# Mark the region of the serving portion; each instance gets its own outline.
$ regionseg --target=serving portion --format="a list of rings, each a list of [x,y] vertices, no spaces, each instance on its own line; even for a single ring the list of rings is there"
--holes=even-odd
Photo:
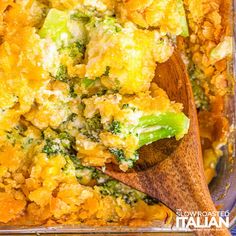
[[[68,108],[73,116],[73,121],[68,121],[65,116],[59,123],[63,127],[53,126],[68,132],[76,138],[76,145],[77,157],[86,165],[103,166],[108,162],[114,162],[119,164],[121,169],[125,171],[138,159],[137,149],[144,145],[160,139],[174,136],[178,139],[183,137],[188,128],[188,120],[181,111],[181,104],[171,103],[165,93],[156,85],[151,83],[155,73],[156,63],[166,61],[173,51],[173,46],[165,33],[140,29],[130,22],[119,23],[119,19],[105,14],[99,15],[82,5],[68,12],[64,12],[53,8],[49,12],[42,27],[39,31],[39,35],[46,40],[55,42],[58,54],[57,65],[51,73],[52,79],[70,86],[73,91],[73,97],[69,99]],[[26,119],[40,128],[45,128],[45,124],[40,125],[37,114],[42,112],[34,110],[26,115]],[[71,101],[82,106],[73,112],[70,107]]]

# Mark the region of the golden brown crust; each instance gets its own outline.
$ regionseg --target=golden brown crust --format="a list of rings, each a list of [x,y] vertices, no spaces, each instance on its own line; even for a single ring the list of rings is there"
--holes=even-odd
[[[204,166],[208,182],[211,181],[215,174],[214,169],[218,159],[222,154],[218,147],[226,143],[229,125],[224,113],[224,98],[229,90],[229,86],[227,64],[231,57],[226,57],[213,63],[210,58],[212,49],[222,42],[226,36],[232,36],[232,1],[228,0],[215,0],[211,1],[205,0],[185,0],[185,2],[190,30],[190,38],[185,39],[178,37],[177,43],[178,47],[181,51],[185,52],[196,68],[200,69],[202,74],[197,78],[209,100],[209,111],[200,111],[198,115],[200,126],[200,133],[202,140],[203,146],[204,160],[211,158],[211,161],[204,161],[209,164]],[[209,153],[213,154],[209,158]]]

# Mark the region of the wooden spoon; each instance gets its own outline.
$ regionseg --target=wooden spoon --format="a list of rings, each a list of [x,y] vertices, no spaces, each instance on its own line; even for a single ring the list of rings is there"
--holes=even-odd
[[[177,208],[183,211],[203,211],[214,212],[216,209],[212,201],[204,175],[201,146],[200,142],[197,115],[191,85],[186,70],[185,66],[177,52],[174,52],[173,56],[165,63],[157,65],[156,74],[154,81],[162,88],[166,91],[171,100],[182,103],[184,107],[184,112],[190,119],[190,128],[188,133],[182,140],[178,141],[171,139],[167,139],[159,141],[144,147],[140,151],[140,159],[134,169],[127,173],[121,172],[114,164],[108,164],[106,173],[116,179],[159,200],[176,212]],[[199,235],[230,235],[227,229],[214,230],[213,229],[206,231],[197,231]]]

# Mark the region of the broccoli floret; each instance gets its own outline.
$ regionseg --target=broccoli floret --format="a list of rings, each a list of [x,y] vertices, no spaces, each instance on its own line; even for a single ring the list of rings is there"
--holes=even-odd
[[[72,164],[76,167],[74,168],[81,168],[82,166],[81,161],[74,155],[70,155],[70,160],[74,163]]]
[[[48,14],[43,25],[39,31],[39,35],[43,38],[47,38],[48,37],[50,38],[59,45],[63,44],[65,40],[64,40],[62,36],[63,34],[65,35],[67,39],[72,37],[67,25],[68,20],[68,16],[66,12],[55,9],[51,9],[48,13]]]
[[[167,112],[165,113],[161,113],[156,115],[144,116],[139,119],[139,123],[135,126],[133,125],[119,124],[119,133],[116,135],[121,135],[123,136],[128,135],[132,135],[138,139],[138,143],[137,150],[143,146],[151,143],[161,139],[174,137],[174,136],[178,139],[183,137],[183,135],[187,133],[189,125],[189,119],[182,113]],[[138,159],[138,153],[136,149],[133,154],[127,157],[123,149],[110,148],[109,150],[116,158],[120,165],[121,164],[127,166],[130,168],[132,168],[134,164]]]
[[[67,163],[65,168],[64,169],[65,172],[70,172],[70,170],[74,171],[74,173],[79,183],[85,185],[91,184],[91,181],[93,181],[93,184],[99,183],[99,184],[103,183],[107,180],[111,178],[107,176],[100,171],[92,167],[83,166],[78,158],[74,155],[70,155],[67,159],[67,156],[66,159]]]
[[[205,93],[203,88],[201,86],[198,80],[193,80],[191,81],[193,92],[194,98],[196,107],[202,110],[208,110],[209,106],[209,100]]]
[[[116,198],[122,198],[127,204],[132,205],[141,200],[145,201],[148,205],[154,205],[159,203],[159,201],[143,193],[133,189],[126,185],[115,180],[111,178],[109,178],[103,183],[97,186],[101,194],[107,196],[107,195],[112,196]]]
[[[98,89],[102,89],[101,81],[100,77],[96,77],[95,79],[90,79],[87,77],[86,77],[82,79],[81,82],[81,86],[85,88],[85,89],[92,90],[96,90],[96,92],[100,90]]]
[[[84,44],[86,40],[86,33],[85,26],[83,22],[77,22],[72,19],[69,12],[65,11],[61,11],[53,8],[48,12],[48,14],[43,25],[39,31],[39,35],[43,38],[49,38],[53,40],[59,48],[68,46],[72,43],[80,41],[79,42],[83,44]]]
[[[204,89],[202,85],[202,81],[206,81],[205,78],[204,74],[199,70],[201,69],[196,68],[196,65],[195,65],[191,62],[188,69],[190,77],[191,84],[192,86],[195,103],[196,107],[202,110],[208,110],[209,106],[209,99],[205,93]]]
[[[111,16],[107,16],[103,17],[94,17],[90,18],[89,24],[88,22],[86,26],[88,29],[88,31],[95,29],[103,30],[105,32],[118,33],[122,31],[122,27],[118,22],[116,18]]]
[[[147,197],[146,195],[123,184],[117,181],[112,179],[108,179],[106,182],[98,186],[98,188],[101,194],[107,196],[107,195],[112,196],[116,198],[122,198],[127,204],[132,205],[140,200],[142,200],[146,198]]]
[[[122,107],[122,109],[126,109],[130,107],[130,105],[128,104],[123,104]]]
[[[122,109],[131,109],[132,111],[136,111],[136,107],[132,106],[129,104],[123,104],[122,107]]]
[[[122,130],[121,123],[122,122],[116,121],[114,120],[111,124],[109,128],[109,131],[114,134],[118,134],[121,133],[121,128]]]
[[[80,11],[77,11],[70,16],[72,20],[74,20],[82,22],[87,23],[89,22],[91,17],[90,15]]]
[[[101,171],[94,168],[93,167],[92,178],[92,179],[96,180],[97,184],[102,184],[111,179],[112,179],[112,178],[105,174]]]
[[[72,113],[67,119],[67,121],[72,121],[73,122],[77,116],[77,114],[76,113]]]
[[[9,143],[10,142],[14,147],[17,143],[20,144],[22,149],[26,149],[28,148],[36,142],[37,142],[37,139],[32,135],[26,134],[27,130],[27,126],[26,126],[22,123],[21,123],[10,129],[12,130],[5,131],[5,136]]]
[[[56,154],[62,152],[61,147],[59,143],[52,141],[54,140],[46,139],[46,145],[43,147],[42,152],[48,154],[46,155],[51,155]]]
[[[67,67],[64,65],[60,65],[56,74],[55,79],[63,82],[67,82],[69,76],[68,75]]]
[[[95,172],[95,169],[93,168],[88,167],[84,166],[81,164],[79,159],[74,155],[69,155],[71,156],[65,156],[66,163],[64,167],[63,168],[63,172],[68,175],[72,175],[76,177],[78,182],[83,185],[87,185],[91,183],[91,181],[93,178],[93,172]]]
[[[42,152],[47,154],[49,156],[60,154],[70,156],[75,154],[76,153],[73,147],[75,142],[74,137],[73,137],[69,134],[66,132],[61,132],[51,131],[51,129],[47,129],[43,134],[45,140],[45,144],[42,149]]]
[[[101,96],[105,94],[106,94],[107,90],[106,89],[102,84],[101,82],[101,78],[99,77],[97,77],[93,79],[91,79],[87,77],[81,79],[80,86],[82,88],[83,98],[89,97],[94,95]]]
[[[86,136],[90,139],[97,142],[99,141],[99,134],[103,128],[103,125],[101,123],[101,116],[97,114],[93,117],[89,119],[86,119],[85,125],[84,128],[80,129],[80,132]]]
[[[104,76],[109,76],[110,68],[110,66],[107,66],[105,72],[104,71]]]
[[[96,115],[90,119],[87,119],[86,123],[88,131],[89,130],[91,130],[96,131],[96,132],[101,130],[102,128],[101,120],[101,116],[100,115]]]
[[[86,53],[85,52],[86,47],[85,44],[79,43],[81,42],[76,42],[75,44],[77,50],[78,48],[78,51],[82,54]]]
[[[110,148],[109,147],[109,151],[115,156],[117,161],[118,161],[119,164],[122,164],[128,166],[130,168],[132,168],[133,167],[135,162],[138,160],[139,156],[137,151],[135,151],[133,155],[128,158],[125,155],[124,151],[122,149]]]
[[[78,41],[77,42],[71,43],[67,46],[64,46],[59,49],[59,53],[63,55],[66,55],[72,58],[73,59],[73,63],[76,64],[80,63],[84,57],[85,52],[86,48],[86,45]]]
[[[96,81],[97,80],[88,79],[90,78],[84,77],[86,78],[82,79],[81,84],[83,86],[86,88],[91,87],[89,86],[94,86],[94,85]]]
[[[125,155],[123,150],[121,149],[110,148],[109,150],[115,157],[116,155],[117,160],[120,162],[123,160],[125,160]]]
[[[72,98],[76,98],[77,96],[77,92],[76,94],[74,84],[71,84],[70,86],[70,90],[69,91],[70,95]]]
[[[111,30],[117,32],[117,33],[121,31],[122,29],[121,25],[119,25],[116,18],[114,17],[106,16],[102,22],[103,26],[106,30]]]

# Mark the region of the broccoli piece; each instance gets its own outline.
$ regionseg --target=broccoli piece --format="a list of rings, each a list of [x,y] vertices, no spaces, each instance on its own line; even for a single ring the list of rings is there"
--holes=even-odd
[[[20,121],[20,123],[11,129],[12,130],[5,131],[5,136],[9,143],[10,142],[14,147],[16,144],[20,144],[22,149],[28,149],[31,145],[35,145],[33,144],[38,141],[36,137],[34,135],[30,134],[26,134],[27,130],[28,130],[24,123],[21,123]]]
[[[81,161],[74,155],[70,155],[70,159],[75,167],[77,169],[82,167]]]
[[[118,161],[118,163],[126,165],[130,168],[132,168],[133,167],[135,162],[138,160],[139,156],[137,151],[135,151],[133,155],[131,157],[127,158],[125,155],[124,151],[122,149],[110,148],[109,147],[109,151],[115,156],[117,161]]]
[[[72,59],[71,61],[73,65],[82,63],[85,54],[87,38],[87,34],[84,23],[82,23],[72,20],[70,16],[71,13],[67,11],[62,11],[52,8],[48,13],[43,25],[38,32],[41,38],[51,39],[55,43],[54,48],[55,46],[58,52],[60,56],[61,54],[63,59],[68,57]],[[62,65],[55,69],[58,70],[56,76],[54,71],[52,74],[57,79],[61,81],[66,82],[67,78],[67,70],[66,66]]]
[[[80,184],[85,185],[91,185],[89,186],[99,183],[99,184],[104,183],[107,179],[111,179],[100,171],[92,167],[83,166],[78,158],[74,155],[70,155],[69,157],[65,157],[66,161],[66,165],[63,169],[65,173],[71,173],[71,171],[73,172],[77,179]]]
[[[85,48],[86,50],[85,44],[83,44],[78,41],[78,42],[75,43],[76,49],[82,54],[86,53],[85,52]]]
[[[78,41],[73,43],[72,43],[67,46],[63,47],[62,46],[59,50],[60,54],[62,54],[71,57],[73,60],[74,58],[74,63],[76,64],[78,63],[83,59],[86,48],[85,44],[82,43]]]
[[[109,131],[114,134],[118,134],[121,133],[121,128],[122,130],[121,123],[122,122],[116,121],[114,120],[111,124],[109,128]]]
[[[89,130],[98,131],[102,129],[101,118],[101,116],[99,115],[94,116],[93,118],[89,119],[87,119],[86,123],[88,131]]]
[[[80,86],[82,88],[83,98],[90,97],[94,95],[101,96],[105,94],[106,94],[107,90],[105,88],[102,84],[101,82],[101,78],[99,77],[94,78],[96,79],[89,79],[88,77],[84,77],[86,78],[81,79]]]
[[[209,106],[209,99],[206,95],[203,88],[200,84],[200,81],[196,80],[192,80],[191,82],[193,91],[194,98],[196,107],[199,109],[204,110],[208,110]]]
[[[188,70],[193,91],[194,98],[196,107],[199,109],[204,110],[208,110],[209,106],[209,99],[207,95],[205,93],[204,89],[202,85],[202,81],[206,81],[204,74],[202,73],[200,69],[198,69],[191,61]]]
[[[189,124],[189,119],[181,112],[177,113],[171,112],[167,112],[165,113],[157,114],[146,116],[141,117],[138,124],[136,126],[123,124],[116,122],[117,126],[113,131],[113,132],[118,130],[121,131],[117,134],[124,136],[128,134],[133,136],[138,139],[138,144],[137,148],[131,156],[127,157],[122,149],[110,148],[109,150],[117,159],[118,163],[132,168],[134,164],[138,159],[138,154],[137,150],[143,146],[151,143],[161,139],[174,137],[174,136],[178,139],[182,138],[186,134],[188,130]]]
[[[178,140],[184,136],[188,131],[189,125],[189,120],[185,115],[185,114],[181,112],[177,113],[173,112],[164,112],[166,113],[162,113],[155,115],[144,116],[139,119],[139,124],[135,127],[131,127],[130,132],[134,133],[134,135],[138,136],[139,140],[139,147],[146,145],[161,139],[174,137]]]
[[[73,121],[71,122],[75,121],[75,120],[77,116],[77,114],[76,113],[72,113],[67,119],[67,121]]]
[[[137,149],[141,148],[143,146],[151,143],[161,139],[174,137],[174,136],[178,139],[182,138],[184,134],[186,134],[188,130],[189,124],[189,119],[182,113],[167,112],[167,113],[160,114],[156,115],[144,116],[139,119],[139,123],[135,126],[123,124],[117,121],[113,121],[108,130],[114,134],[126,136],[127,134],[135,136],[138,140],[138,144]],[[124,164],[130,168],[132,168],[134,164],[138,159],[138,153],[136,149],[132,155],[127,158],[125,154],[124,150],[115,148],[109,148],[109,151],[115,156],[119,164]]]
[[[71,175],[76,177],[78,182],[83,185],[88,185],[90,184],[92,179],[93,179],[93,173],[95,170],[95,169],[88,167],[82,166],[79,159],[74,155],[69,155],[71,156],[65,156],[66,163],[64,167],[63,168],[63,172],[68,175]]]
[[[62,152],[61,149],[61,147],[59,143],[52,141],[54,140],[46,139],[46,145],[43,147],[42,152],[48,154],[46,155],[51,155],[56,154]]]
[[[92,89],[97,91],[98,90],[102,87],[101,82],[101,81],[100,77],[96,77],[95,79],[90,79],[87,77],[86,77],[82,79],[81,82],[81,86],[87,89]]]
[[[84,110],[85,114],[92,111],[94,100],[99,102],[99,107],[95,107],[94,118],[85,118],[85,127],[80,131],[93,141],[101,144],[105,146],[106,150],[110,152],[115,158],[119,164],[121,169],[125,171],[129,168],[133,167],[134,163],[138,160],[138,149],[144,146],[161,139],[174,137],[178,140],[184,136],[188,132],[189,124],[189,120],[181,110],[171,107],[167,110],[162,112],[158,111],[151,113],[147,113],[136,105],[131,103],[133,98],[127,96],[124,100],[131,99],[128,103],[123,102],[117,103],[121,97],[118,95],[112,95],[108,94],[103,98],[96,96],[82,100],[85,105]],[[108,104],[104,103],[105,98],[111,96],[113,97],[115,106],[113,120],[112,120],[110,115],[110,121],[105,117],[96,109],[103,111],[107,106],[111,114],[113,111]],[[118,120],[115,115],[120,113],[118,112],[124,112],[122,120]],[[110,140],[104,142],[104,137],[108,136]],[[151,97],[147,97],[147,102],[152,102]],[[112,136],[108,133],[112,133]],[[118,146],[115,146],[117,142]],[[133,143],[130,146],[129,143]]]
[[[122,198],[127,204],[132,205],[140,200],[143,200],[148,197],[146,195],[123,184],[117,181],[112,179],[108,179],[107,181],[98,186],[98,188],[101,194],[107,196],[107,195],[112,196],[116,198]]]
[[[86,76],[83,80],[82,78],[81,85],[84,86],[86,88],[91,87],[89,86],[94,86],[94,85],[96,81],[88,78]]]
[[[130,105],[131,104],[123,104],[122,107],[122,109],[131,109],[132,111],[136,111],[136,108],[135,107]]]
[[[39,31],[40,32],[38,32],[41,38],[49,38],[57,44],[58,48],[65,47],[69,46],[72,43],[79,42],[83,45],[85,43],[86,39],[86,33],[85,26],[83,22],[74,21],[69,12],[65,11],[63,11],[52,8],[48,13],[43,25]]]
[[[74,20],[82,22],[87,23],[90,21],[91,17],[89,14],[84,13],[80,11],[77,11],[75,12],[70,16],[72,20]]]
[[[122,107],[122,109],[126,109],[130,107],[130,105],[128,104],[123,104]]]
[[[176,139],[180,139],[187,133],[189,125],[189,119],[181,112],[177,113],[173,112],[165,112],[167,113],[153,114],[155,115],[142,116],[139,120],[138,124],[134,126],[132,125],[121,124],[121,122],[117,121],[113,121],[109,127],[109,131],[115,134],[131,134],[138,138],[139,142],[139,148],[143,146],[164,138],[176,137]]]
[[[68,16],[67,12],[62,11],[55,9],[51,9],[48,13],[48,14],[42,27],[39,31],[39,33],[40,37],[44,38],[48,37],[58,44],[61,44],[63,40],[64,42],[63,36],[68,38],[72,37],[67,25],[68,20]]]
[[[115,157],[116,155],[117,160],[120,162],[123,160],[125,160],[125,155],[123,150],[121,149],[110,148],[109,150]]]
[[[77,97],[77,93],[75,92],[75,88],[73,84],[71,85],[70,86],[70,90],[69,91],[70,95],[72,98],[76,98]]]
[[[103,129],[103,125],[101,123],[101,116],[97,114],[93,117],[89,119],[86,119],[85,125],[84,128],[80,129],[80,132],[86,136],[90,139],[94,141],[99,141],[99,134],[102,129]]]
[[[60,65],[58,69],[56,74],[55,79],[63,82],[67,82],[69,76],[68,75],[67,67],[64,65]]]
[[[182,29],[182,33],[180,35],[184,37],[188,37],[189,36],[189,32],[187,20],[186,14],[185,12],[183,0],[177,0],[177,4],[178,10],[180,17],[180,22]]]
[[[109,76],[110,68],[110,66],[107,66],[105,72],[104,71],[104,76]]]
[[[75,142],[74,138],[69,134],[66,132],[60,132],[52,131],[52,130],[48,128],[48,129],[44,131],[43,136],[45,140],[45,144],[42,149],[42,152],[47,154],[49,157],[53,155],[60,154],[67,156],[75,155],[76,152],[73,147]]]
[[[121,24],[120,26],[117,22],[117,19],[114,17],[106,16],[103,21],[102,23],[104,28],[104,29],[109,30],[111,30],[117,33],[119,33],[122,29]]]
[[[97,29],[105,31],[103,32],[118,33],[122,31],[122,27],[118,22],[116,18],[111,16],[106,16],[102,18],[94,17],[90,18],[90,20],[88,24],[86,26],[88,29],[90,31],[94,29],[96,30]]]

